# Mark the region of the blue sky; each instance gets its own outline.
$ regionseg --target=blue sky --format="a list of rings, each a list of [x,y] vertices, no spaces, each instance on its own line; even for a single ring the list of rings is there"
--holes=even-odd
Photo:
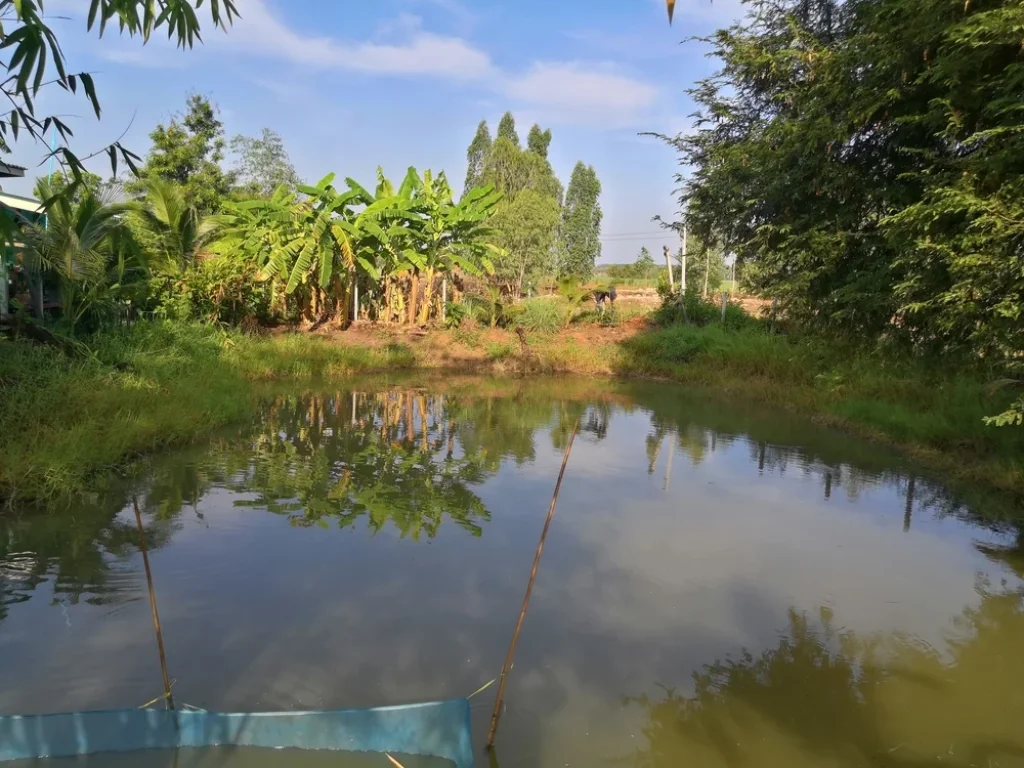
[[[700,44],[679,42],[727,24],[740,15],[739,0],[678,0],[674,27],[667,25],[663,0],[235,0],[242,16],[226,34],[207,30],[204,45],[183,53],[156,37],[146,47],[110,32],[101,40],[84,32],[85,0],[47,0],[45,7],[53,19],[72,70],[94,71],[103,110],[102,121],[93,119],[85,102],[52,88],[37,99],[38,112],[61,114],[76,133],[71,147],[82,156],[125,134],[121,142],[141,155],[147,151],[149,130],[182,109],[188,92],[203,93],[219,105],[227,133],[255,135],[265,126],[280,133],[300,175],[311,182],[332,171],[369,182],[380,164],[389,176],[400,177],[408,165],[446,171],[457,187],[465,175],[465,152],[480,119],[487,119],[494,130],[503,111],[512,109],[523,138],[533,121],[552,131],[551,161],[564,181],[578,159],[595,166],[603,186],[604,233],[603,261],[632,261],[642,244],[654,251],[670,241],[649,221],[653,215],[671,216],[677,208],[672,193],[676,159],[670,149],[656,140],[637,136],[638,131],[677,132],[687,129],[693,107],[684,90],[715,67]],[[36,167],[45,149],[21,143],[10,160],[29,166],[32,178],[46,171]],[[7,191],[28,193],[30,180],[6,182]],[[110,168],[97,161],[89,168],[106,176]]]

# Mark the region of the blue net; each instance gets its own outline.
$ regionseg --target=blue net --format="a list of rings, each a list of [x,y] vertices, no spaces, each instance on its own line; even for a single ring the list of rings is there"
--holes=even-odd
[[[163,711],[144,709],[97,711],[45,715],[0,717],[0,761],[69,757],[101,753],[219,747],[223,746],[419,755],[450,761],[454,768],[474,768],[468,699],[389,707],[311,712],[249,713],[223,713],[200,711]]]

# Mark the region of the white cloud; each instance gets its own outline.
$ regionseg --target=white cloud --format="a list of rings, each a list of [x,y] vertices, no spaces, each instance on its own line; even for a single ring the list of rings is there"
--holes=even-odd
[[[576,117],[585,121],[597,120],[610,124],[621,124],[630,122],[641,112],[651,106],[658,97],[658,89],[652,85],[616,72],[607,65],[590,65],[577,62],[542,62],[534,64],[525,74],[511,77],[506,81],[504,91],[507,96],[531,104],[547,108],[565,117]]]
[[[226,35],[208,35],[207,42],[209,46],[230,48],[247,54],[282,59],[292,63],[319,68],[340,68],[371,73],[399,75],[429,75],[468,80],[484,77],[493,70],[489,56],[460,38],[442,36],[414,30],[405,42],[344,41],[327,37],[305,36],[289,28],[274,15],[264,0],[245,0],[239,7],[241,16]],[[406,33],[419,25],[409,23],[414,17],[402,16],[398,26]]]

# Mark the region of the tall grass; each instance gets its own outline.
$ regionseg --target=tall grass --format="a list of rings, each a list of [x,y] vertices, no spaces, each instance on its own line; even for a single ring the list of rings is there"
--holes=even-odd
[[[411,366],[413,359],[408,349],[391,345],[380,349],[334,345],[312,336],[290,336],[258,340],[206,326],[144,322],[128,329],[87,339],[90,355],[74,359],[52,349],[22,342],[0,342],[0,500],[36,500],[86,491],[96,473],[118,469],[142,453],[173,444],[187,442],[246,415],[253,404],[251,381],[271,378],[332,376],[370,370]]]

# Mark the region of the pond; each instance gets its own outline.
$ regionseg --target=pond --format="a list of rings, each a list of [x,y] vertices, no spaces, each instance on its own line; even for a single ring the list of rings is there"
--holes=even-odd
[[[268,393],[251,420],[192,448],[153,456],[138,477],[109,479],[92,499],[42,515],[6,515],[0,525],[0,714],[131,707],[160,696],[162,685],[131,498],[139,496],[175,699],[212,710],[245,711],[363,707],[466,696],[497,675],[508,647],[564,450],[576,420],[580,422],[510,678],[493,762],[502,766],[813,766],[1024,765],[1024,538],[1014,526],[983,521],[1000,513],[1000,500],[969,489],[953,490],[887,451],[792,416],[666,385],[565,379],[520,380],[443,379],[368,380]],[[494,686],[472,698],[475,745],[483,747]]]

